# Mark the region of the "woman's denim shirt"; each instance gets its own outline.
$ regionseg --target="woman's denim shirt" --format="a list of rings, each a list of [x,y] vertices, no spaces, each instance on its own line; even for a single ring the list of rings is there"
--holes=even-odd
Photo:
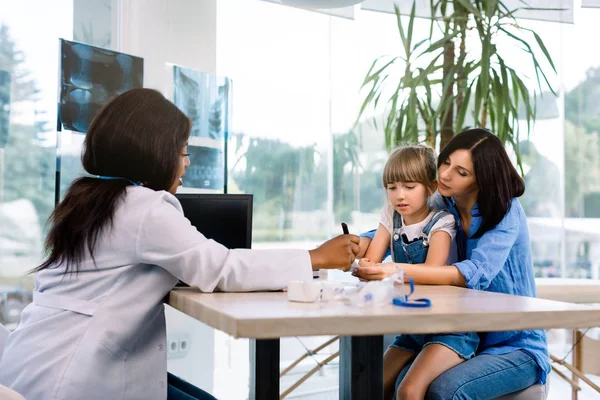
[[[519,202],[515,197],[512,201],[510,209],[498,225],[478,238],[473,238],[483,220],[479,214],[477,205],[471,210],[472,218],[467,239],[460,223],[460,216],[453,200],[445,198],[443,202],[447,208],[458,220],[457,241],[460,262],[454,264],[464,277],[468,288],[522,296],[536,297],[536,292],[528,226],[525,214]],[[504,354],[519,350],[527,352],[536,360],[542,371],[539,381],[545,383],[547,374],[551,371],[545,331],[541,330],[528,330],[526,331],[512,331],[481,333],[479,354]]]

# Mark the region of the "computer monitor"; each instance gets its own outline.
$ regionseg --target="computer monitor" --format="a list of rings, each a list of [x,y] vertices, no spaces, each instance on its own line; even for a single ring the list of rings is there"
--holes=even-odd
[[[182,206],[184,214],[195,228],[205,236],[216,241],[230,249],[241,248],[251,249],[252,233],[253,196],[249,194],[180,194],[176,195]]]

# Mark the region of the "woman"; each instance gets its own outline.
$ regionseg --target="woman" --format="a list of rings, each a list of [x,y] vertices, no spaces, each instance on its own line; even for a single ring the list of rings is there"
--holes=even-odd
[[[460,261],[450,266],[433,266],[400,264],[406,274],[412,277],[416,283],[452,285],[476,289],[525,296],[536,296],[528,228],[525,215],[518,199],[525,191],[524,183],[513,166],[500,140],[488,130],[472,129],[463,132],[453,138],[440,154],[438,160],[438,188],[443,204],[458,220],[457,243]],[[429,387],[425,399],[476,398],[494,398],[524,389],[536,383],[545,383],[550,368],[545,332],[541,330],[481,333],[478,355],[466,361],[457,359],[454,367],[438,376]],[[421,377],[410,372],[410,365],[392,372],[397,375],[398,399],[419,398],[413,394]],[[359,268],[355,273],[362,279],[370,280],[392,275],[397,264],[388,263]],[[384,363],[389,368],[414,359],[414,354],[392,347],[385,352]]]
[[[311,268],[348,267],[358,251],[359,237],[344,234],[327,242],[315,250],[230,250],[212,240],[208,240],[183,216],[180,204],[173,195],[182,183],[189,160],[186,148],[190,130],[190,120],[158,92],[147,89],[134,89],[115,98],[102,109],[92,123],[86,136],[82,161],[85,171],[94,176],[81,178],[72,183],[64,199],[53,212],[46,247],[49,257],[36,269],[34,301],[23,311],[21,325],[8,337],[0,365],[0,383],[22,393],[28,400],[45,399],[167,399],[167,389],[171,398],[213,398],[173,377],[167,380],[166,333],[163,300],[179,279],[204,291],[247,291],[281,289],[291,280],[312,280]]]

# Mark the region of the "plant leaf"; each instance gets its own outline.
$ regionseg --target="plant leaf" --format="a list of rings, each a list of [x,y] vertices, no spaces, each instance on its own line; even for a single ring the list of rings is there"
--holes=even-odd
[[[452,40],[458,36],[460,32],[458,31],[454,31],[450,33],[445,35],[442,39],[440,39],[432,44],[426,49],[420,53],[417,57],[421,57],[423,55],[428,53],[432,53],[436,50],[440,48],[443,48],[444,45],[447,41]]]
[[[375,64],[372,65],[366,77],[361,86],[362,87],[363,87],[370,82],[379,78],[383,71],[384,71],[396,61],[400,57],[393,57],[392,59],[379,69],[375,72],[371,74],[371,72]]]
[[[416,0],[414,0],[412,6],[411,11],[409,19],[408,32],[406,47],[407,59],[410,57],[408,56],[411,51],[411,47],[414,23],[415,18]]]
[[[460,4],[477,18],[477,19],[481,19],[482,18],[480,13],[479,10],[477,10],[469,0],[457,0]]]
[[[480,112],[482,105],[482,97],[481,82],[480,77],[476,78],[476,82],[475,99],[473,116],[475,125],[480,127]]]
[[[487,0],[486,9],[486,17],[489,19],[491,19],[497,10],[498,0]]]
[[[396,3],[394,3],[394,7],[397,21],[397,24],[398,30],[407,60],[409,59],[410,49],[404,30],[402,22],[402,18],[399,7]]]
[[[463,102],[460,108],[457,112],[455,127],[455,132],[461,132],[463,129],[464,122],[466,115],[466,113],[469,108],[470,104],[470,100],[472,89],[473,83],[476,81],[473,81],[467,88],[464,95]]]

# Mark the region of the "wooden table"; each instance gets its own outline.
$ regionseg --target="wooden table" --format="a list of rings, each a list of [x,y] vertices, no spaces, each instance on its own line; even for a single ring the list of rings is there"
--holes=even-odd
[[[536,278],[536,285],[538,297],[544,299],[586,304],[595,303],[600,303],[600,280],[586,279],[558,278]],[[583,353],[582,349],[584,341],[583,334],[577,329],[573,329],[572,343],[577,344],[572,355],[572,366],[578,371],[583,371]],[[578,400],[578,389],[572,385],[572,400]],[[573,383],[578,384],[579,380],[578,374],[572,373],[571,380]]]
[[[539,298],[573,303],[600,303],[600,280],[585,279],[551,278],[535,278],[536,286]]]
[[[293,336],[342,335],[340,342],[340,399],[381,399],[383,395],[382,380],[383,335],[405,333],[435,333],[473,331],[477,332],[532,329],[573,328],[600,326],[600,307],[516,296],[444,286],[417,286],[413,298],[426,297],[432,300],[432,307],[420,309],[390,306],[356,308],[341,304],[294,303],[288,301],[285,292],[254,293],[224,293],[204,294],[189,288],[173,290],[169,296],[169,304],[180,311],[236,338],[250,338],[252,359],[251,372],[251,399],[279,399],[279,338]]]

